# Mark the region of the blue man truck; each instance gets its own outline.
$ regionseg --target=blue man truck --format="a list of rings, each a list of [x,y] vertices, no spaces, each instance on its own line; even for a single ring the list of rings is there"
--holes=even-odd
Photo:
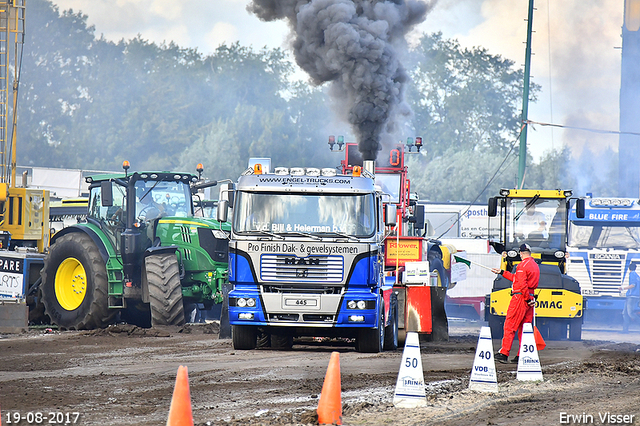
[[[289,349],[295,336],[354,338],[356,349],[361,352],[379,352],[385,349],[396,349],[398,344],[397,303],[391,284],[384,284],[384,231],[382,193],[375,188],[373,176],[360,169],[350,175],[338,175],[335,168],[276,168],[273,174],[263,173],[259,164],[243,174],[230,194],[221,194],[218,219],[225,220],[229,203],[233,208],[231,239],[229,246],[229,281],[234,286],[229,295],[229,319],[232,326],[232,341],[235,349],[254,349],[258,345],[259,337],[269,336],[271,348]],[[394,210],[386,215],[392,222],[397,217]]]
[[[361,352],[379,352],[385,349],[396,349],[407,331],[417,332],[431,340],[448,340],[448,327],[444,304],[447,289],[452,287],[452,256],[457,249],[420,236],[424,227],[424,213],[411,193],[403,154],[415,147],[421,147],[421,138],[409,138],[406,147],[400,144],[378,155],[378,160],[363,160],[355,145],[330,136],[329,147],[345,154],[339,172],[334,168],[277,168],[270,174],[270,161],[253,161],[235,185],[221,191],[217,220],[226,221],[229,207],[233,207],[231,238],[229,246],[229,281],[234,289],[229,293],[228,308],[234,348],[247,349],[268,345],[278,349],[291,349],[294,337],[318,337],[347,338]]]

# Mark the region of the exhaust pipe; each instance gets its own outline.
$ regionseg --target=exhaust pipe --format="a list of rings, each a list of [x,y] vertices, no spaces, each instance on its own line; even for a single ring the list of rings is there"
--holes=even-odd
[[[370,173],[372,174],[370,175],[375,175],[375,161],[373,160],[364,160],[363,163],[363,168]]]

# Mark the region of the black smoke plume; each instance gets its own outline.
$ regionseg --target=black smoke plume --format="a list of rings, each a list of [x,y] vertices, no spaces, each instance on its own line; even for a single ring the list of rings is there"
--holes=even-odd
[[[365,160],[375,160],[383,136],[392,134],[397,128],[397,117],[410,114],[410,109],[404,101],[404,91],[408,75],[400,62],[397,49],[405,45],[404,35],[415,25],[423,21],[435,1],[401,0],[253,0],[246,9],[265,21],[283,19],[287,21],[294,34],[293,46],[295,59],[298,65],[309,74],[314,84],[332,82],[330,93],[345,109],[346,115],[357,137],[359,149]]]

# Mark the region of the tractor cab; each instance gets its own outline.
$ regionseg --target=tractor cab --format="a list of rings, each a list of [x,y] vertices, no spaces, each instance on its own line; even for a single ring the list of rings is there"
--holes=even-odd
[[[163,217],[193,217],[193,205],[191,195],[191,184],[197,181],[197,177],[188,173],[144,172],[143,173],[98,175],[86,178],[90,185],[90,194],[87,220],[101,228],[115,247],[117,252],[121,253],[121,237],[125,229],[129,230],[129,234],[134,233],[147,236],[150,241],[143,245],[149,246],[154,240],[154,229],[159,219]]]

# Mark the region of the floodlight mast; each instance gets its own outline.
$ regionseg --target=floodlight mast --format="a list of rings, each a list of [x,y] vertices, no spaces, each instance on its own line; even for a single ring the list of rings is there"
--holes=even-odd
[[[534,0],[529,0],[527,34],[527,38],[525,56],[524,83],[523,88],[523,101],[521,125],[522,130],[520,134],[519,156],[518,179],[517,185],[518,189],[523,189],[526,166],[527,144],[528,109],[530,78],[531,56],[531,46],[534,4]]]

